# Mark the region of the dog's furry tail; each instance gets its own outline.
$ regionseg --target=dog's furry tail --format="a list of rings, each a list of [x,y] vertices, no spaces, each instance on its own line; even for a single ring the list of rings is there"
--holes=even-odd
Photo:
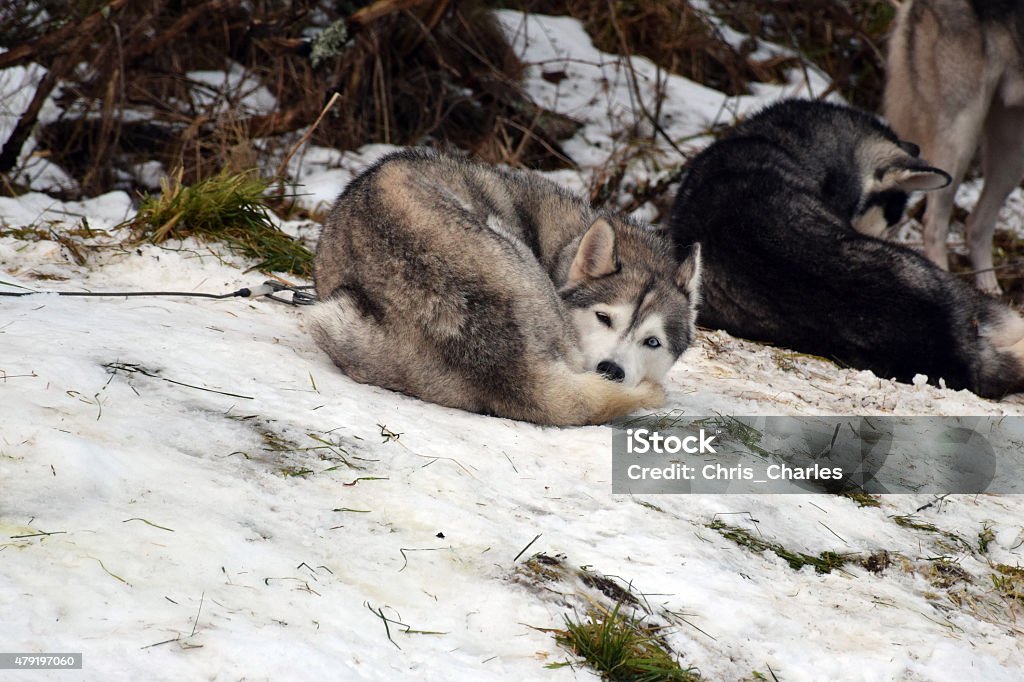
[[[608,380],[593,372],[576,371],[565,365],[558,364],[551,368],[550,375],[538,384],[535,402],[529,414],[511,416],[542,424],[562,426],[588,425],[606,423],[617,417],[627,415],[641,409],[654,409],[664,405],[666,397],[665,391],[659,384],[645,380],[633,388]]]
[[[337,294],[313,308],[309,315],[309,324],[314,337],[339,368],[354,380],[404,392],[438,404],[541,424],[562,426],[600,424],[643,408],[655,408],[664,404],[665,394],[660,385],[645,381],[632,389],[605,379],[596,373],[574,368],[562,361],[542,362],[534,365],[524,386],[512,395],[502,395],[457,373],[445,379],[445,368],[431,365],[416,347],[397,347],[389,341],[386,332],[370,317],[361,313],[352,299],[345,294]]]
[[[980,339],[982,343],[980,369],[971,390],[983,397],[1000,399],[1009,394],[1024,391],[1024,318],[1010,310],[1001,310],[999,316],[995,322],[980,329]]]

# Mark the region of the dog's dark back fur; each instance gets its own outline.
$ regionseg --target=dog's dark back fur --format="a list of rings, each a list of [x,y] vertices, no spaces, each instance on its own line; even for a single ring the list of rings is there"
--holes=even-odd
[[[981,395],[996,397],[1024,389],[1024,364],[1015,354],[1000,352],[984,336],[1013,322],[1007,309],[909,249],[856,231],[851,221],[872,202],[882,207],[890,223],[902,212],[907,194],[891,187],[872,196],[865,188],[865,177],[882,171],[865,166],[863,151],[869,145],[891,143],[909,151],[906,163],[912,163],[913,145],[903,145],[883,123],[864,112],[819,102],[789,101],[772,106],[743,123],[689,162],[673,208],[670,225],[680,252],[696,241],[704,246],[703,303],[698,316],[699,325],[825,357],[856,368],[870,369],[880,376],[907,381],[920,372],[953,388],[968,388]]]

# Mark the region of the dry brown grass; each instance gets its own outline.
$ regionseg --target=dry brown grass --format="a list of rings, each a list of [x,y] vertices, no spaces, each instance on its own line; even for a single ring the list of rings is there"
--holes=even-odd
[[[381,18],[356,36],[354,44],[343,52],[330,71],[329,80],[345,102],[360,104],[341,108],[321,129],[322,140],[345,149],[372,141],[399,144],[431,144],[468,150],[485,160],[539,168],[564,167],[568,163],[558,146],[558,140],[574,133],[576,126],[569,120],[538,108],[518,86],[522,68],[489,9],[481,2],[454,2],[435,0],[413,10]]]
[[[891,0],[711,0],[712,17],[685,0],[513,0],[507,3],[520,9],[551,14],[567,14],[581,20],[597,46],[607,52],[644,55],[670,71],[729,94],[747,93],[751,82],[781,82],[789,70],[801,67],[797,56],[754,57],[757,38],[790,48],[813,62],[834,80],[836,88],[852,103],[876,111],[884,79],[883,39],[896,11]],[[725,40],[719,27],[721,21],[751,38],[737,45]]]
[[[166,168],[183,168],[187,185],[225,170],[238,172],[262,163],[275,167],[265,147],[258,153],[253,141],[265,137],[286,148],[300,131],[312,123],[335,91],[343,97],[317,129],[314,141],[346,150],[372,142],[460,147],[486,159],[545,169],[568,164],[557,142],[577,129],[572,121],[539,109],[517,85],[521,68],[485,3],[472,0],[396,0],[327,4],[313,0],[244,3],[240,0],[84,0],[51,7],[56,19],[43,22],[30,0],[14,0],[0,16],[23,31],[0,30],[0,67],[36,62],[46,67],[52,75],[37,86],[34,106],[23,112],[17,139],[0,140],[0,175],[13,170],[27,134],[34,130],[42,152],[80,182],[81,194],[92,195],[115,188],[137,189],[130,170],[134,164],[157,159]],[[222,71],[230,67],[243,74],[247,87],[210,87],[188,74],[198,71]],[[248,90],[265,87],[279,103],[273,111],[252,113],[241,107]],[[332,26],[348,37],[312,59],[312,33]],[[39,105],[52,94],[65,112],[59,120],[38,126]]]
[[[37,127],[37,110],[24,112],[20,137],[35,129],[43,153],[79,181],[82,194],[92,195],[114,188],[135,189],[131,166],[155,158],[166,168],[184,168],[184,182],[193,183],[224,170],[238,172],[265,163],[264,172],[274,170],[265,145],[258,151],[254,139],[277,140],[283,150],[312,122],[335,91],[342,98],[317,129],[314,141],[345,150],[373,142],[458,147],[486,160],[542,169],[570,166],[558,143],[578,129],[573,121],[538,108],[519,86],[522,68],[483,0],[359,0],[330,4],[312,0],[244,3],[240,0],[11,0],[0,11],[0,67],[38,62],[53,74],[36,89],[36,106],[52,93],[66,112],[59,120]],[[778,81],[800,61],[793,56],[755,58],[755,41],[732,45],[722,37],[718,21],[683,0],[509,0],[506,5],[537,12],[572,15],[582,20],[599,48],[612,53],[646,55],[666,69],[731,94],[747,92],[752,81]],[[873,109],[881,88],[881,37],[893,15],[889,0],[735,0],[711,0],[716,16],[740,31],[801,50],[837,80],[837,86],[852,101]],[[279,102],[275,110],[256,114],[243,111],[244,89],[206,89],[188,73],[223,70],[233,64],[252,84],[266,88]],[[0,175],[12,169],[20,140],[0,140]],[[320,40],[312,60],[316,31],[340,35],[328,50]],[[7,177],[0,186],[17,191]]]
[[[884,82],[884,39],[895,16],[895,4],[890,0],[711,0],[710,5],[718,17],[734,28],[754,38],[759,38],[790,48],[803,54],[832,78],[835,88],[851,103],[872,111],[879,110]]]
[[[528,11],[550,14],[566,14],[581,20],[597,47],[606,52],[647,57],[667,70],[732,95],[746,93],[750,81],[772,81],[781,78],[785,68],[797,65],[796,58],[781,58],[761,61],[751,58],[753,43],[736,49],[726,41],[713,21],[703,12],[684,0],[638,0],[627,2],[616,0],[522,0],[509,4]]]

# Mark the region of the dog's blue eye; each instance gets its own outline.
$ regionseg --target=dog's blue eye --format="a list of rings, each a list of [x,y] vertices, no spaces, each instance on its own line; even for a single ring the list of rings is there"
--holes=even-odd
[[[610,317],[608,314],[601,312],[596,312],[595,314],[598,320],[603,324],[608,327],[612,327],[612,322]]]
[[[662,345],[659,339],[653,336],[646,339],[645,338],[644,345],[650,348],[658,348]]]

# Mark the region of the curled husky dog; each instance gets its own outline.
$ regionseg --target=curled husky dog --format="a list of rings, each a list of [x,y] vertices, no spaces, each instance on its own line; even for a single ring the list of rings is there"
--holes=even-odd
[[[1018,1],[952,0],[908,0],[902,3],[889,44],[884,109],[885,115],[899,136],[921,145],[923,156],[952,175],[953,183],[928,198],[923,234],[926,255],[944,269],[948,267],[946,243],[955,192],[980,145],[985,188],[966,224],[966,239],[978,287],[994,294],[1001,291],[992,268],[993,231],[999,210],[1009,193],[1024,177],[1024,3]]]
[[[772,105],[744,122],[695,157],[687,167],[673,207],[670,227],[680,250],[698,241],[704,246],[699,325],[833,359],[856,368],[872,370],[881,377],[909,381],[917,374],[994,399],[1024,389],[1024,321],[1008,308],[906,247],[878,238],[900,219],[910,190],[936,190],[949,183],[949,175],[919,159],[915,146],[901,141],[883,122],[868,113],[822,102],[792,100]]]
[[[615,215],[592,211],[581,199],[530,173],[496,169],[456,157],[419,150],[407,150],[388,155],[349,184],[327,218],[315,258],[315,284],[322,301],[315,309],[312,327],[317,342],[346,374],[358,381],[378,385],[443,405],[545,424],[566,425],[601,423],[636,410],[661,406],[665,396],[659,382],[693,338],[700,263],[699,248],[681,263],[676,261],[668,235]]]

